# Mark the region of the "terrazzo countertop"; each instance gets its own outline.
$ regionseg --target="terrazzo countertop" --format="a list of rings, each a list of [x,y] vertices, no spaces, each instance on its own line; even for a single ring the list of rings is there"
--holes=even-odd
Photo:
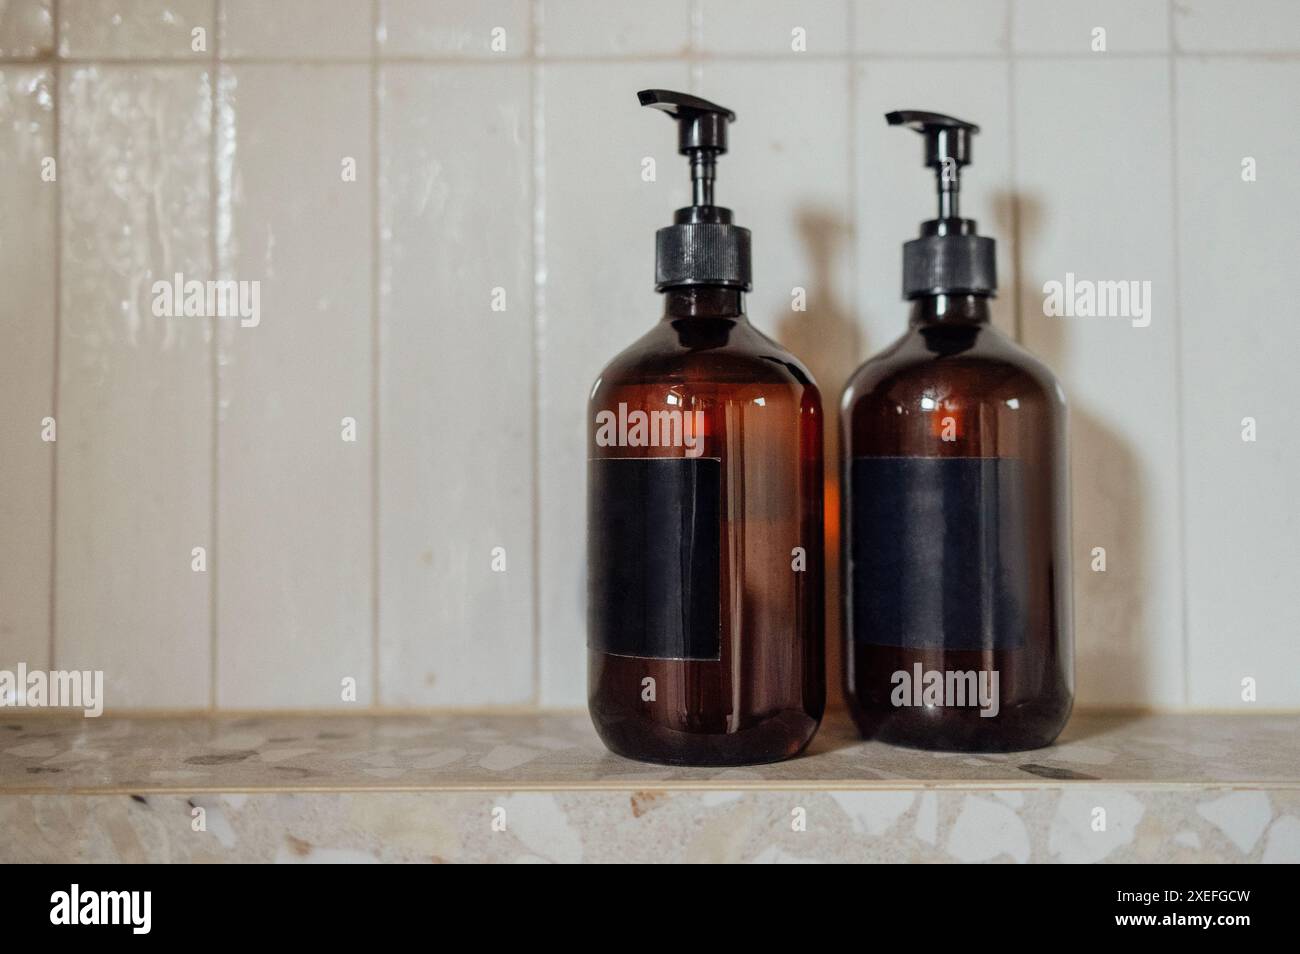
[[[296,715],[66,719],[47,715],[0,718],[0,862],[47,861],[1247,861],[1300,861],[1300,716],[1077,715],[1055,746],[1027,753],[976,755],[916,751],[861,741],[844,719],[829,719],[805,757],[773,765],[724,769],[670,768],[631,762],[602,748],[584,712],[501,715]]]

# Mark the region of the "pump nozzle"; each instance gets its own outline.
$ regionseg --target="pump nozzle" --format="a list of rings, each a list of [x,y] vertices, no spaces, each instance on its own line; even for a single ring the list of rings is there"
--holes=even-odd
[[[692,183],[692,206],[677,210],[673,224],[656,232],[656,286],[658,290],[687,285],[722,285],[750,290],[751,282],[750,231],[733,224],[731,210],[715,205],[716,158],[728,150],[728,125],[737,118],[728,108],[689,94],[660,89],[638,91],[639,104],[663,111],[678,123],[678,152],[689,157]]]
[[[971,163],[971,137],[980,130],[977,125],[942,114],[924,111],[905,110],[886,113],[886,120],[891,125],[903,125],[920,133],[925,139],[925,164],[936,170],[939,202],[938,219],[959,218],[960,168]]]
[[[677,121],[679,128],[679,152],[690,157],[693,195],[693,204],[697,206],[713,206],[713,186],[716,175],[716,157],[726,152],[728,125],[737,118],[731,110],[690,94],[660,89],[649,89],[637,93],[641,105],[661,110]]]
[[[921,237],[904,244],[904,297],[910,299],[926,295],[964,293],[992,295],[996,288],[995,247],[992,239],[977,235],[975,221],[959,216],[960,169],[971,163],[972,136],[980,131],[977,125],[943,114],[917,110],[887,112],[885,118],[890,125],[909,127],[924,137],[924,163],[936,171],[938,203],[938,217],[922,224]]]

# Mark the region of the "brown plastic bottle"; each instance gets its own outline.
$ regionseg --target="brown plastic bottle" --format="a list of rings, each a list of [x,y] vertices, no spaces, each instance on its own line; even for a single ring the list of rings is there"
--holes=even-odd
[[[768,762],[796,756],[814,736],[824,710],[822,479],[822,412],[819,393],[808,371],[795,358],[752,326],[743,312],[743,293],[749,286],[749,232],[731,224],[730,211],[712,205],[711,185],[658,236],[657,288],[665,294],[664,316],[649,332],[610,363],[593,386],[589,404],[588,541],[589,711],[601,739],[614,753],[642,760],[672,764],[729,765]],[[729,111],[685,94],[646,91],[641,102],[664,109],[682,122],[682,153],[723,152]]]
[[[975,235],[975,222],[957,216],[956,170],[969,161],[969,138],[978,128],[936,113],[890,113],[890,123],[909,125],[927,136],[927,162],[948,173],[940,181],[940,218],[923,224],[922,238],[905,245],[904,294],[913,301],[907,333],[851,377],[842,398],[846,695],[854,718],[864,736],[913,747],[1004,752],[1045,746],[1055,739],[1069,717],[1073,698],[1065,396],[1047,368],[990,324],[988,302],[995,289],[993,240]]]

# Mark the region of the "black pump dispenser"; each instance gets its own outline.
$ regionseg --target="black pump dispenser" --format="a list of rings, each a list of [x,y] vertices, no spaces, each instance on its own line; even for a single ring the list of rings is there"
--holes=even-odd
[[[925,164],[935,169],[937,182],[938,217],[921,223],[921,237],[904,243],[903,293],[905,300],[940,294],[974,294],[992,296],[996,290],[995,245],[994,239],[977,235],[975,220],[959,217],[960,169],[971,162],[971,141],[979,126],[946,115],[923,111],[905,110],[887,113],[885,118],[890,125],[909,127],[922,135],[925,142]]]
[[[732,210],[713,204],[717,157],[727,151],[728,126],[736,117],[729,109],[688,94],[652,88],[637,93],[641,105],[662,110],[679,123],[679,152],[689,157],[692,182],[692,205],[675,211],[674,224],[656,232],[656,291],[695,284],[734,287],[747,291],[752,288],[750,230],[732,224]]]

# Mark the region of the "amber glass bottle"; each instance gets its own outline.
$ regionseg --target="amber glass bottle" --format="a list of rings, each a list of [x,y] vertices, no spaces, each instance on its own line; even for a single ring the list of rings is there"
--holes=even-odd
[[[697,202],[658,234],[657,287],[666,296],[662,320],[600,373],[589,400],[588,474],[589,708],[599,736],[612,751],[632,758],[674,764],[725,765],[773,761],[797,755],[814,735],[824,710],[822,510],[822,412],[817,387],[799,361],[753,327],[743,311],[743,293],[749,286],[749,233],[731,223],[730,211],[712,205],[712,158],[724,150],[729,111],[683,94],[647,90],[641,102],[664,109],[682,123],[682,149],[702,171],[697,152],[708,150],[709,188],[697,187]]]
[[[958,218],[956,170],[969,161],[969,138],[978,128],[936,113],[890,113],[890,122],[911,126],[926,135],[927,161],[940,171],[940,219],[924,223],[921,238],[905,245],[904,293],[912,302],[908,332],[849,379],[842,402],[846,694],[857,725],[867,737],[925,748],[993,751],[1035,748],[1052,742],[1069,718],[1073,694],[1065,402],[1062,391],[1048,369],[989,323],[989,299],[995,289],[993,240],[977,235],[973,220]]]
[[[915,301],[907,334],[851,377],[843,398],[846,506],[846,696],[864,735],[914,746],[946,749],[1013,750],[1044,746],[1056,737],[1069,715],[1072,699],[1065,491],[1065,406],[1051,372],[990,324],[987,297],[939,295]],[[976,703],[983,683],[988,705],[957,705],[952,697],[925,699],[930,672],[970,689],[973,672]]]

